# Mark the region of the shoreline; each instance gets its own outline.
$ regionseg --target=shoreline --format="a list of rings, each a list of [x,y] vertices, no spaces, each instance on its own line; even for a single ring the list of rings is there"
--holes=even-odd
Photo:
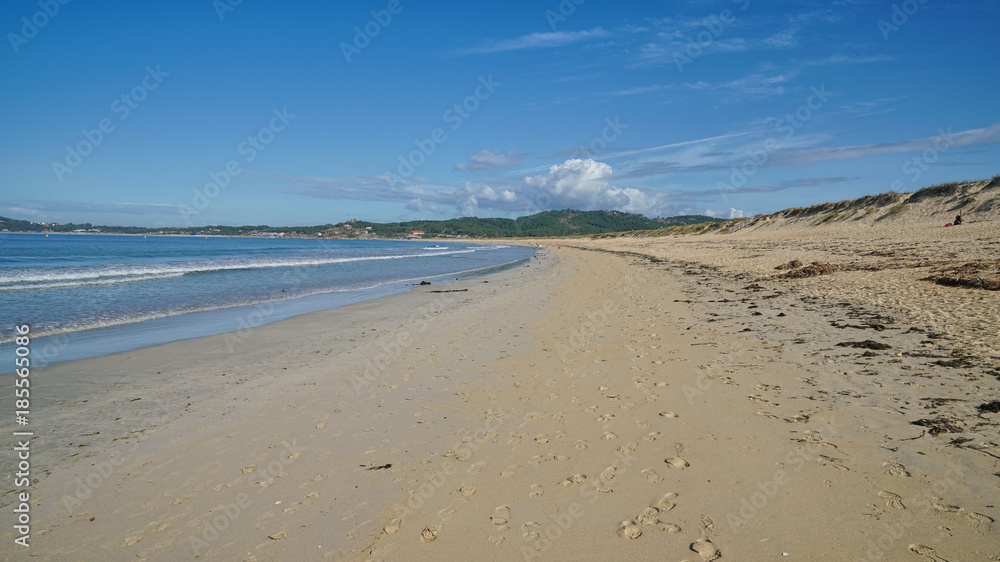
[[[293,297],[254,301],[169,313],[155,313],[138,320],[123,320],[110,324],[33,334],[33,344],[44,350],[40,366],[134,350],[185,339],[236,332],[307,313],[341,307],[406,291],[421,280],[439,283],[452,283],[448,279],[468,279],[490,274],[490,270],[502,271],[522,265],[530,260],[531,256],[521,260],[462,271],[390,281],[360,288],[322,290]],[[7,341],[0,337],[0,364],[13,366],[12,334]],[[194,330],[185,325],[191,321],[200,321]],[[11,367],[0,367],[0,377],[11,374],[2,370]],[[145,337],[137,338],[135,334],[147,332]]]
[[[695,559],[764,557],[882,559],[937,555],[945,559],[984,559],[997,551],[993,437],[997,420],[977,415],[976,406],[998,393],[988,360],[962,368],[937,366],[929,353],[944,355],[955,341],[929,338],[904,317],[857,302],[842,307],[839,292],[823,298],[802,290],[817,283],[762,280],[710,264],[723,255],[713,246],[700,261],[658,256],[673,243],[661,240],[653,249],[589,243],[596,248],[653,256],[547,248],[525,267],[456,286],[432,307],[434,295],[415,292],[355,305],[348,325],[332,323],[340,308],[261,327],[233,354],[219,348],[219,337],[176,342],[160,349],[78,362],[79,371],[132,373],[132,382],[105,392],[112,415],[135,421],[161,404],[170,414],[107,436],[96,454],[61,468],[39,484],[33,554],[95,560],[121,556],[273,560],[291,557],[361,560],[469,558],[556,559],[586,556]],[[61,404],[47,421],[58,426],[76,420],[74,446],[97,420],[84,420],[73,404]],[[891,346],[868,354],[836,343],[869,338]],[[949,420],[960,432],[917,423],[922,420]],[[0,552],[7,552],[14,536],[6,532]],[[959,434],[973,439],[961,446],[951,443]],[[101,477],[102,462],[114,470]]]

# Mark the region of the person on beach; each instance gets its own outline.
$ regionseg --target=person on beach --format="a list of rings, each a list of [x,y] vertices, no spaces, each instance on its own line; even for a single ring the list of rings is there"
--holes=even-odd
[[[957,226],[962,224],[962,219],[961,215],[956,215],[953,224]]]

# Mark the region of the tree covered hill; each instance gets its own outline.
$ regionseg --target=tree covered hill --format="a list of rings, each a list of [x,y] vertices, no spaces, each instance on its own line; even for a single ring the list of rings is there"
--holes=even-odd
[[[267,225],[213,226],[178,228],[155,228],[124,226],[96,226],[89,224],[61,224],[39,223],[0,217],[0,230],[15,232],[93,232],[127,234],[172,234],[236,236],[269,233],[291,236],[316,236],[357,237],[359,233],[369,232],[380,238],[399,238],[410,234],[414,231],[423,231],[426,236],[458,236],[479,238],[528,237],[547,237],[658,229],[673,226],[712,222],[720,220],[705,216],[693,215],[651,219],[642,215],[615,211],[588,211],[563,210],[543,212],[515,219],[466,217],[446,220],[421,220],[392,223],[378,223],[362,221],[350,221],[333,224],[293,227],[272,227]]]

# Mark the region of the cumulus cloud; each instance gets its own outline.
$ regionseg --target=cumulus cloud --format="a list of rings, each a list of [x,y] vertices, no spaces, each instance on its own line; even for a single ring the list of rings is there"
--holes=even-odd
[[[486,149],[478,152],[470,156],[468,164],[461,163],[454,166],[454,170],[459,171],[484,171],[502,168],[509,168],[520,164],[523,159],[524,155],[513,151],[507,153]]]
[[[581,210],[616,210],[654,216],[666,216],[692,212],[694,208],[679,205],[679,199],[662,191],[613,185],[611,165],[590,159],[569,159],[560,164],[553,165],[543,174],[521,178],[493,178],[489,183],[468,181],[456,188],[408,179],[398,179],[382,176],[322,178],[255,173],[261,177],[270,177],[287,183],[282,191],[308,197],[403,203],[409,211],[442,214],[452,207],[462,216],[486,216],[499,214],[524,215],[545,211],[571,208]]]

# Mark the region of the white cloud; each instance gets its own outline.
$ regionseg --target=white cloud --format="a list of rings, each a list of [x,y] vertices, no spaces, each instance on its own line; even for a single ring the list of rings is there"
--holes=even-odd
[[[419,198],[408,201],[405,208],[414,212],[432,212],[436,214],[443,214],[447,211],[442,207],[437,205],[425,203]]]
[[[525,155],[519,154],[515,151],[511,151],[507,153],[503,153],[493,150],[486,149],[478,152],[470,156],[469,160],[469,164],[462,163],[454,165],[454,170],[461,171],[482,171],[491,170],[499,168],[508,168],[519,165]]]
[[[783,94],[785,90],[783,84],[792,77],[786,74],[768,76],[761,74],[752,74],[735,80],[716,83],[709,83],[701,81],[693,83],[685,83],[684,86],[690,89],[716,92],[720,92],[725,100],[731,102],[742,101],[749,98],[754,99],[760,99],[773,97]]]
[[[571,32],[562,31],[554,32],[533,33],[501,41],[489,41],[480,46],[462,51],[462,54],[487,54],[513,51],[536,48],[557,47],[591,39],[607,37],[611,34],[599,26],[590,30]]]
[[[803,166],[820,162],[860,158],[877,155],[913,152],[934,149],[940,151],[952,148],[1000,143],[1000,122],[987,127],[956,132],[952,132],[950,128],[942,128],[936,136],[896,142],[873,144],[807,148],[778,152],[768,165]]]

